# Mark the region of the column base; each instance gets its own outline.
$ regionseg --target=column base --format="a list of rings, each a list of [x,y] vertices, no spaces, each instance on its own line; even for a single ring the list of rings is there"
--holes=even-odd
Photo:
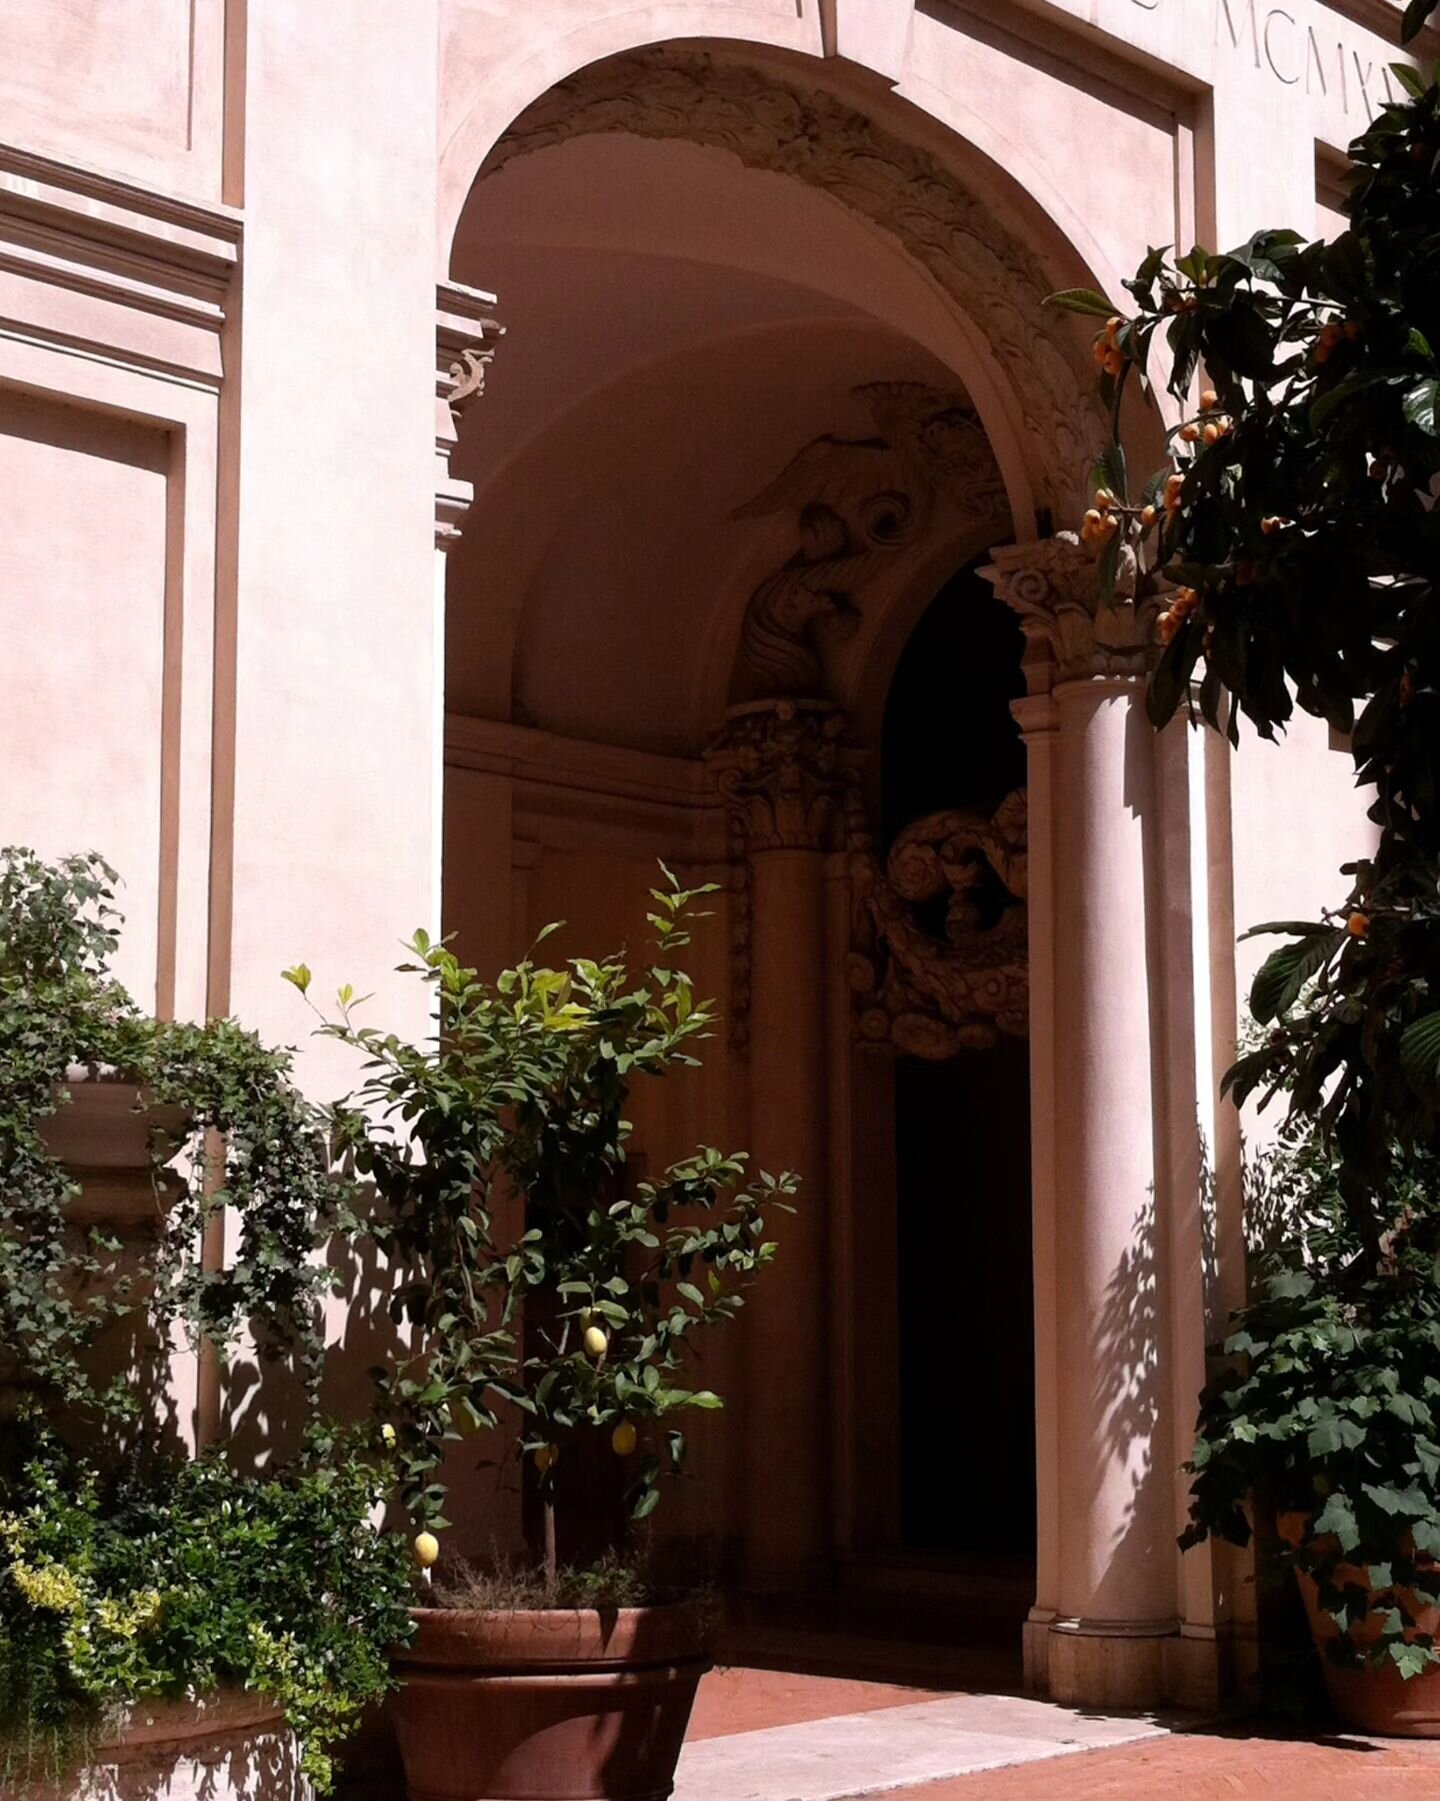
[[[1027,1690],[1066,1705],[1147,1710],[1166,1706],[1214,1714],[1234,1704],[1236,1697],[1254,1688],[1256,1661],[1254,1639],[1225,1630],[1163,1622],[1101,1622],[1059,1617],[1053,1610],[1033,1608],[1023,1628],[1024,1679]]]
[[[1167,1647],[1180,1643],[1176,1622],[1108,1622],[1056,1617],[1046,1631],[1047,1694],[1059,1704],[1125,1710],[1144,1710],[1162,1706],[1172,1699],[1167,1683]]]
[[[1050,1691],[1050,1630],[1057,1617],[1054,1609],[1032,1608],[1022,1628],[1023,1681],[1026,1691],[1038,1695],[1048,1695]]]

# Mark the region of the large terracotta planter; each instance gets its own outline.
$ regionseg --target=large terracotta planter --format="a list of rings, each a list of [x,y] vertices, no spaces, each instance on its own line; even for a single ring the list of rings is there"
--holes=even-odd
[[[158,1230],[179,1186],[179,1177],[156,1167],[178,1153],[188,1130],[188,1117],[183,1107],[156,1104],[138,1084],[110,1077],[96,1079],[84,1068],[69,1070],[64,1088],[70,1098],[38,1124],[46,1148],[81,1188],[69,1206],[69,1218],[78,1225],[102,1224],[126,1231]]]
[[[416,1609],[417,1635],[395,1658],[402,1685],[393,1714],[406,1769],[409,1801],[666,1801],[672,1792],[674,1774],[700,1675],[710,1666],[708,1636],[697,1608],[679,1605],[623,1609],[510,1612]]]
[[[1328,1654],[1328,1644],[1339,1634],[1335,1622],[1320,1608],[1316,1583],[1305,1573],[1296,1571],[1313,1636],[1320,1653],[1328,1696],[1337,1715],[1348,1725],[1377,1736],[1440,1737],[1440,1666],[1436,1666],[1407,1679],[1392,1665],[1351,1668],[1336,1663]],[[1414,1631],[1440,1638],[1440,1607],[1425,1607],[1409,1596],[1410,1609],[1416,1620]],[[1369,1589],[1366,1571],[1341,1566],[1336,1575],[1339,1582],[1353,1581]],[[1371,1632],[1359,1627],[1353,1635],[1362,1644],[1379,1633],[1378,1623]]]
[[[307,1801],[311,1788],[299,1772],[299,1750],[279,1708],[263,1697],[243,1692],[226,1692],[195,1701],[160,1701],[134,1706],[120,1726],[101,1741],[88,1767],[63,1783],[30,1787],[25,1801],[239,1801]]]
[[[1320,1607],[1316,1581],[1302,1570],[1295,1571],[1311,1630],[1319,1652],[1328,1696],[1337,1715],[1348,1725],[1377,1736],[1440,1737],[1440,1665],[1407,1679],[1392,1665],[1351,1668],[1333,1661],[1327,1647],[1340,1633],[1335,1621]],[[1440,1640],[1440,1607],[1422,1606],[1416,1596],[1400,1590],[1416,1623],[1405,1636],[1428,1635]],[[1308,1516],[1292,1511],[1279,1514],[1275,1522],[1279,1537],[1293,1547],[1303,1543]],[[1340,1586],[1356,1585],[1372,1593],[1367,1569],[1340,1563],[1334,1577]],[[1362,1650],[1380,1634],[1379,1621],[1367,1622],[1351,1634]]]

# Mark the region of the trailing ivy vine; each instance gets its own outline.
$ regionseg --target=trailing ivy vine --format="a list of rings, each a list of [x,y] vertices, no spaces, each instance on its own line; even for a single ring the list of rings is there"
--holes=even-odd
[[[324,1348],[318,1301],[333,1279],[315,1254],[345,1207],[345,1190],[331,1176],[320,1115],[292,1084],[290,1053],[270,1049],[231,1019],[195,1024],[157,1020],[144,1013],[111,972],[121,920],[113,904],[116,873],[93,852],[48,865],[29,850],[0,851],[0,1337],[22,1377],[64,1404],[94,1406],[115,1417],[135,1410],[134,1385],[121,1380],[98,1392],[84,1352],[102,1326],[135,1308],[142,1293],[158,1327],[174,1320],[223,1349],[248,1329],[263,1352],[295,1347],[312,1394],[318,1383]],[[154,1144],[156,1192],[163,1167],[182,1176],[162,1234],[119,1265],[120,1240],[101,1230],[82,1239],[67,1217],[78,1186],[47,1146],[44,1126],[70,1099],[70,1073],[75,1068],[139,1084],[149,1102],[184,1109],[184,1141]],[[206,1223],[225,1208],[238,1224],[238,1240],[224,1270],[206,1268],[200,1251]]]

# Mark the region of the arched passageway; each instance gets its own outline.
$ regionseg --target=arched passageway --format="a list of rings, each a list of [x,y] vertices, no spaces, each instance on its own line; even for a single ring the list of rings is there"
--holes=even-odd
[[[749,1146],[762,1166],[799,1169],[806,1202],[781,1231],[782,1259],[712,1374],[733,1405],[694,1450],[706,1479],[677,1496],[667,1522],[755,1592],[815,1591],[905,1549],[1038,1555],[1026,1650],[1032,1680],[1112,1702],[1155,1694],[1180,1611],[1169,1541],[1172,1508],[1160,1230],[1110,1203],[1155,1194],[1158,1148],[1142,1134],[1095,1133],[1094,1099],[1122,1079],[1153,1083],[1150,972],[1097,934],[1056,955],[1056,882],[1135,886],[1145,909],[1154,811],[1148,748],[1136,753],[1146,630],[1125,602],[1101,632],[1092,573],[1050,527],[1073,512],[1099,432],[1082,335],[1040,305],[1047,290],[1084,272],[1043,212],[969,145],[899,103],[819,84],[799,62],[673,45],[609,59],[541,94],[491,149],[458,222],[451,275],[502,292],[511,332],[483,407],[467,415],[449,466],[476,496],[448,558],[445,924],[479,962],[498,963],[559,917],[571,952],[636,940],[655,857],[723,890],[695,972],[728,1019],[703,1075],[640,1103],[639,1145],[660,1159],[702,1140]],[[984,1432],[966,1488],[958,1448],[929,1456],[925,1428],[942,1410],[944,1266],[958,1263],[951,1405],[977,1419],[998,1394],[1024,1395]],[[1004,1190],[987,1246],[915,1204],[944,1161],[947,1132],[981,1184]],[[1035,1314],[1032,1386],[1028,1282],[1003,1275],[1025,1263],[1026,1106],[1033,1119]],[[930,684],[930,727],[912,717],[918,667],[958,656],[954,680]],[[1149,1299],[1126,1312],[1112,1285],[1143,1242]],[[472,1531],[503,1536],[508,1500],[476,1496]],[[951,577],[1016,538],[1022,543],[925,611]],[[1029,753],[1028,837],[1011,700]],[[1113,785],[1125,829],[1095,828]],[[914,1295],[928,1252],[934,1295]]]

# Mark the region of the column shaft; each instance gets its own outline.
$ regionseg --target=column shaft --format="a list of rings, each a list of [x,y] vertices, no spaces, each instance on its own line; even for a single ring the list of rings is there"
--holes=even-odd
[[[1168,1413],[1168,1316],[1163,1213],[1157,1207],[1151,1000],[1147,953],[1145,823],[1152,810],[1152,744],[1138,680],[1100,675],[1057,687],[1055,924],[1056,1166],[1055,1248],[1058,1276],[1059,1618],[1052,1630],[1050,1688],[1056,1698],[1122,1703],[1154,1699],[1162,1683],[1163,1638],[1175,1630],[1173,1479]]]
[[[827,1088],[825,856],[809,847],[759,850],[751,857],[751,1152],[756,1166],[773,1172],[788,1165],[803,1179],[795,1214],[777,1214],[770,1223],[781,1251],[753,1293],[744,1318],[748,1375],[746,1538],[746,1576],[751,1587],[773,1589],[813,1583],[823,1572],[828,1541],[828,1266],[826,1248]]]

